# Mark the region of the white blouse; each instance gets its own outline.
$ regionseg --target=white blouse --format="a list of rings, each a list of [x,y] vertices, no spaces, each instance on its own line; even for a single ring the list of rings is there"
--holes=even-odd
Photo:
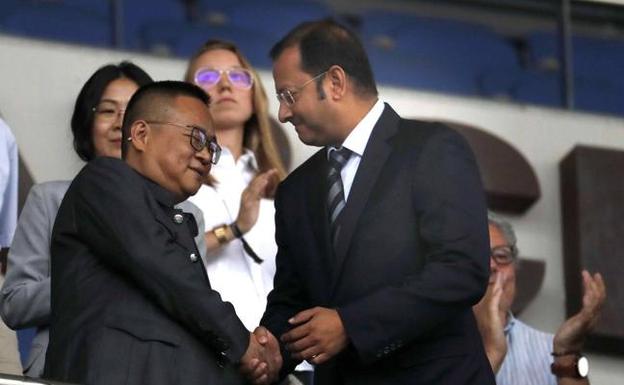
[[[243,237],[255,252],[264,262],[258,265],[246,254],[240,239],[235,239],[214,251],[207,253],[204,260],[212,288],[220,293],[223,300],[232,303],[238,316],[246,327],[251,331],[257,327],[266,307],[268,293],[272,290],[275,271],[275,257],[277,248],[274,237],[275,230],[274,217],[275,210],[273,200],[263,198],[260,203],[259,216],[255,225]],[[201,209],[204,215],[205,227],[204,231],[208,231],[220,225],[233,223],[238,215],[241,194],[257,173],[257,164],[254,154],[248,150],[235,162],[231,152],[224,147],[218,164],[213,166],[211,173],[217,181],[215,187],[202,185],[197,194],[189,199]]]

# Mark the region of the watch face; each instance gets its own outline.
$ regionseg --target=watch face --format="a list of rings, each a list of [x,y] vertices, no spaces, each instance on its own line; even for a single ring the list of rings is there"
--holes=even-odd
[[[577,365],[578,374],[583,378],[587,377],[589,371],[589,367],[588,360],[586,357],[582,356],[578,358]]]

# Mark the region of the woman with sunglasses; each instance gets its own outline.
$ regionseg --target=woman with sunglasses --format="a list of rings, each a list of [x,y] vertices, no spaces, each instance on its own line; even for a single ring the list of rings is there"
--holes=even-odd
[[[32,344],[28,359],[24,366],[24,374],[31,377],[40,377],[43,371],[48,340],[48,325],[51,311],[50,300],[50,240],[53,226],[57,212],[70,181],[56,181],[37,184],[32,187],[22,210],[8,256],[8,268],[6,278],[0,296],[0,313],[7,324],[14,329],[36,327],[37,331]],[[83,86],[77,98],[71,122],[74,149],[81,159],[88,162],[99,156],[121,157],[121,125],[126,106],[130,98],[139,87],[152,81],[149,75],[137,66],[129,62],[123,62],[117,65],[106,65],[97,70]]]
[[[277,183],[285,177],[286,171],[276,145],[276,139],[272,133],[266,93],[254,69],[235,45],[222,40],[209,40],[198,50],[189,62],[184,80],[193,83],[204,89],[211,98],[210,108],[218,142],[222,148],[221,157],[218,164],[212,168],[210,178],[190,200],[204,212],[205,238],[208,250],[205,262],[212,288],[220,293],[223,299],[232,303],[239,317],[249,330],[253,330],[258,326],[266,305],[266,297],[273,287],[276,253],[273,197]]]

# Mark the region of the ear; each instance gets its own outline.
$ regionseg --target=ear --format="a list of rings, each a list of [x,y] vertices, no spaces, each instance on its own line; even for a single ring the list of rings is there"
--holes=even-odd
[[[151,133],[151,128],[148,123],[143,120],[137,120],[131,125],[130,129],[129,144],[134,150],[138,152],[142,152],[146,151],[146,150]]]
[[[328,94],[332,100],[339,100],[343,98],[347,90],[347,77],[345,72],[341,67],[337,65],[332,65],[328,70],[325,76],[329,81],[329,86],[330,86]]]

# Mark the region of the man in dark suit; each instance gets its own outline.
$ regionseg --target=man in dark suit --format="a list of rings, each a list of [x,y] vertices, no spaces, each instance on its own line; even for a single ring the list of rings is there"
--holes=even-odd
[[[324,147],[298,168],[279,186],[276,201],[277,274],[261,324],[281,339],[285,374],[301,359],[316,364],[315,384],[450,384],[494,384],[493,379],[471,308],[482,296],[487,285],[489,254],[486,209],[478,170],[471,151],[459,135],[443,125],[402,119],[387,105],[378,100],[376,87],[366,54],[354,34],[332,21],[308,22],[295,28],[271,50],[274,81],[280,103],[279,120],[292,123],[303,143]]]
[[[261,384],[273,380],[267,375],[268,365],[280,364],[277,342],[270,334],[255,335],[246,330],[229,303],[222,302],[218,293],[212,290],[193,237],[198,233],[194,218],[173,206],[196,192],[210,171],[210,165],[217,162],[220,150],[215,138],[206,94],[196,86],[180,82],[156,82],[140,88],[129,102],[124,121],[122,148],[124,159],[99,158],[89,163],[72,182],[60,207],[53,231],[51,245],[52,310],[49,348],[46,357],[44,378],[89,384],[238,384],[246,382],[239,369]]]

